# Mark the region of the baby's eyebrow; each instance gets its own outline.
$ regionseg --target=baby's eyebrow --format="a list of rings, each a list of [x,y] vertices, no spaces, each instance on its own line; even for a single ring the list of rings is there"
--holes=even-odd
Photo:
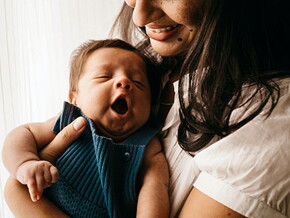
[[[148,77],[146,73],[142,73],[139,71],[137,72],[136,70],[135,72],[132,76],[132,78],[137,79],[148,79]]]
[[[146,71],[139,68],[131,68],[131,70],[133,73],[134,71],[136,75],[139,74],[137,75],[142,75],[147,77],[147,72]]]
[[[112,68],[112,65],[110,64],[100,64],[95,67],[97,68]]]

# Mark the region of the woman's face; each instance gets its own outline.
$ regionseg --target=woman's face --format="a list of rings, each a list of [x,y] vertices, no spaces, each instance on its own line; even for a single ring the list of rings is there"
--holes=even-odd
[[[145,27],[146,33],[150,39],[151,44],[154,50],[163,56],[171,56],[178,55],[188,49],[195,34],[200,18],[202,3],[205,0],[124,0],[130,7],[134,8],[133,15],[133,20],[136,25],[141,27]]]

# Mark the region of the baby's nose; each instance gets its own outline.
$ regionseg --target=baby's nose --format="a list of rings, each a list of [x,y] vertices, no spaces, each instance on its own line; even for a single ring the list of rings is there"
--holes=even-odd
[[[128,78],[124,77],[119,79],[116,81],[116,87],[119,88],[131,89],[132,85],[131,82]]]

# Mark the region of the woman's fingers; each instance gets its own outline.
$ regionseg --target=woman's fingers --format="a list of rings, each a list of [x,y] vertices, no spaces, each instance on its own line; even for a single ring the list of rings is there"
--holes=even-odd
[[[48,160],[50,162],[54,164],[57,159],[67,148],[71,143],[79,137],[84,130],[86,125],[86,121],[83,117],[79,117],[67,126],[60,132],[59,132],[53,140],[39,152],[39,157],[44,160]]]

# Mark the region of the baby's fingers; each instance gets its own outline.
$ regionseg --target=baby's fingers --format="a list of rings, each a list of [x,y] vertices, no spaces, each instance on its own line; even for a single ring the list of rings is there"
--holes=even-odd
[[[52,184],[57,182],[58,178],[58,172],[57,168],[52,165],[44,172],[44,176],[46,183],[46,187],[44,188],[51,186]]]
[[[40,199],[40,197],[38,191],[37,185],[35,180],[30,180],[27,184],[27,185],[31,199],[34,203],[35,202]]]
[[[50,168],[50,172],[52,179],[51,178],[51,183],[56,183],[58,179],[58,172],[57,168],[52,165]]]

